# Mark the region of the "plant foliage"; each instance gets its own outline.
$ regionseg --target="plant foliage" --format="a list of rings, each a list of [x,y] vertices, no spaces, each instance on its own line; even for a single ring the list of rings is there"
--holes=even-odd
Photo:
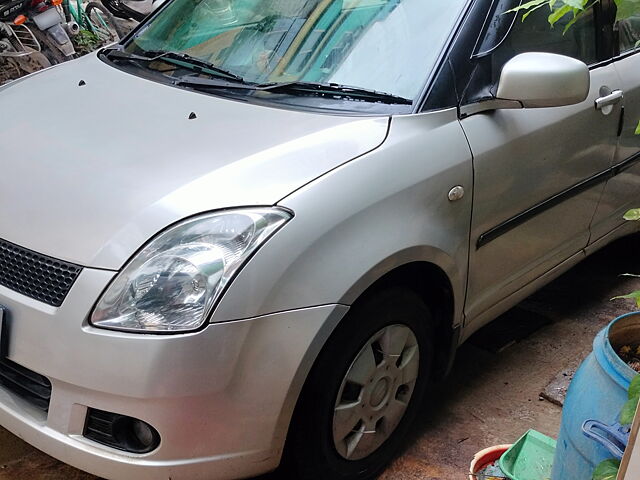
[[[571,27],[586,11],[601,0],[530,0],[511,10],[511,12],[518,11],[524,11],[523,20],[534,11],[545,7],[550,11],[548,19],[552,28],[560,20],[569,14],[571,18],[565,26],[565,31]],[[640,13],[640,0],[614,0],[617,7],[617,20],[623,20]]]
[[[629,211],[624,215],[624,219],[630,221],[636,221],[640,220],[640,209],[633,209]]]
[[[632,292],[626,295],[618,296],[615,297],[611,300],[621,299],[625,299],[634,300],[639,310],[640,308],[640,290],[638,291]],[[625,214],[624,219],[630,221],[640,221],[640,209],[632,209]],[[625,276],[639,276],[637,275],[629,274],[625,274]],[[638,5],[640,5],[640,0],[637,1]]]
[[[618,472],[620,466],[620,462],[615,459],[608,459],[599,464],[594,470],[592,480],[616,480]]]
[[[633,423],[634,418],[640,398],[640,375],[637,375],[631,382],[628,392],[628,400],[623,407],[619,419],[621,425],[629,425]],[[620,462],[616,459],[609,459],[600,463],[595,469],[593,473],[592,480],[616,480],[620,466]]]
[[[628,400],[625,404],[621,412],[619,421],[621,425],[629,425],[633,423],[634,418],[636,411],[640,398],[640,374],[633,379],[630,385],[628,393]]]
[[[92,52],[100,46],[100,39],[97,34],[91,31],[87,30],[80,30],[80,32],[73,38],[75,46],[79,53],[84,54]]]

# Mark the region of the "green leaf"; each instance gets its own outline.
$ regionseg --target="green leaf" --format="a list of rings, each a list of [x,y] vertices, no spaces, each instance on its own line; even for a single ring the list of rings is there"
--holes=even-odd
[[[563,0],[564,3],[569,6],[576,9],[582,10],[586,4],[588,0]]]
[[[640,209],[631,209],[633,210],[629,210],[624,216],[624,219],[627,220],[632,221],[636,221],[640,220]]]
[[[623,299],[627,299],[634,300],[639,308],[640,308],[640,291],[636,291],[626,295],[613,297],[611,300]]]
[[[636,135],[640,135],[640,122],[639,122],[636,128],[635,133]]]
[[[531,0],[519,6],[505,12],[505,14],[517,12],[521,10],[530,10],[530,9],[538,6],[544,4],[549,4],[551,0]]]
[[[571,26],[572,26],[583,16],[585,12],[584,11],[580,11],[580,13],[576,15],[568,22],[563,31],[563,36],[569,30]]]
[[[621,425],[629,425],[633,423],[636,412],[638,405],[639,398],[638,397],[629,400],[625,403],[620,413],[619,421]]]
[[[522,16],[522,22],[524,22],[529,15],[535,11],[541,8],[546,6],[546,4],[544,3],[542,4],[541,4],[532,8]],[[554,0],[550,0],[552,1]]]
[[[573,12],[573,8],[567,5],[555,10],[549,15],[548,20],[551,26],[553,27],[557,21],[558,21],[567,14]]]
[[[616,480],[620,466],[620,462],[615,459],[609,459],[600,463],[595,469],[593,473],[592,480]]]
[[[637,15],[640,9],[640,0],[615,0],[617,8],[617,20],[624,20]]]
[[[636,375],[630,384],[630,385],[628,393],[628,397],[631,401],[631,399],[636,399],[640,398],[640,375]]]

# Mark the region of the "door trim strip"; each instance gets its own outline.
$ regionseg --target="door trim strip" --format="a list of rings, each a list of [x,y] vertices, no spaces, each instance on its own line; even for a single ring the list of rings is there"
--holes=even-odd
[[[620,163],[590,177],[577,184],[570,187],[510,218],[480,235],[476,243],[476,250],[482,247],[526,222],[532,218],[587,190],[618,175],[640,161],[640,151]]]

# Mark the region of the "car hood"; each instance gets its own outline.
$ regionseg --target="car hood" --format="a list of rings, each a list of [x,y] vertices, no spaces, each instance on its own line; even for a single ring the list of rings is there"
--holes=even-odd
[[[388,131],[388,118],[344,117],[263,107],[186,91],[127,74],[102,62],[94,55],[44,71],[0,90],[0,110],[3,120],[0,124],[0,238],[33,250],[80,265],[117,270],[150,238],[167,226],[186,217],[221,208],[258,205],[272,205],[300,187],[340,165],[381,145]]]

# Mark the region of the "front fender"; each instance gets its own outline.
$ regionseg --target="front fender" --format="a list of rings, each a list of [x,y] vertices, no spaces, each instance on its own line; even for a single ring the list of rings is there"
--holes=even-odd
[[[212,315],[213,323],[312,306],[339,303],[349,305],[369,286],[382,276],[397,267],[415,261],[431,262],[441,268],[448,276],[456,298],[454,324],[461,324],[467,271],[473,178],[471,152],[454,110],[393,118],[387,140],[381,147],[330,172],[283,199],[279,204],[295,212],[295,218],[261,248],[235,279]],[[452,202],[447,198],[450,188],[463,185],[467,193],[461,200]]]

